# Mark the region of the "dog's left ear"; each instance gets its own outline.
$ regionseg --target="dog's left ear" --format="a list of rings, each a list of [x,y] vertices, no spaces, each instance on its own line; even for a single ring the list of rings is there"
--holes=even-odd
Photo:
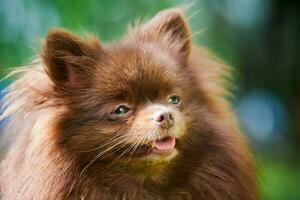
[[[167,50],[169,52],[173,55],[180,59],[180,61],[186,61],[186,60],[190,53],[191,47],[191,42],[190,31],[186,21],[185,21],[183,13],[180,9],[170,9],[160,12],[149,21],[136,29],[133,33],[134,38],[138,39],[144,42],[154,43],[160,46],[163,50]]]

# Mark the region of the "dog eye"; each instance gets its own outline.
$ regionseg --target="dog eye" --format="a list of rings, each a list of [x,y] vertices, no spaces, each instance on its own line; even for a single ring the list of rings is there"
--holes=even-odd
[[[130,109],[129,107],[128,109],[128,107],[124,105],[121,105],[117,107],[113,112],[113,114],[118,115],[123,115],[127,113]]]
[[[168,102],[170,104],[180,104],[181,102],[180,97],[176,95],[173,95],[169,97]]]

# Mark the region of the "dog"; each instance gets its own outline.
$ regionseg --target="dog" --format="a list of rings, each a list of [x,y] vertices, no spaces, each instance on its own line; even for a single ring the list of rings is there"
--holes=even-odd
[[[103,45],[96,37],[81,38],[65,30],[55,29],[50,31],[43,42],[40,58],[32,64],[15,70],[10,74],[18,78],[6,89],[4,110],[0,119],[7,119],[7,124],[4,130],[11,140],[1,164],[0,175],[1,199],[30,199],[35,200],[84,199],[88,200],[133,199],[227,199],[250,200],[257,199],[255,165],[246,141],[239,128],[226,97],[230,94],[224,83],[230,76],[230,69],[207,50],[192,44],[192,35],[182,10],[174,8],[162,11],[149,20],[130,28],[127,34],[119,41]]]

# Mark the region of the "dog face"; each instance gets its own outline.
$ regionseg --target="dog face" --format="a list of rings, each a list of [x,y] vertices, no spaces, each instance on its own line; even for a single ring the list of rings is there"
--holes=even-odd
[[[46,71],[53,84],[53,91],[65,109],[58,126],[58,130],[62,144],[83,157],[93,161],[110,160],[122,160],[127,162],[136,161],[147,161],[158,163],[166,163],[175,157],[180,149],[181,140],[189,135],[189,129],[196,120],[199,101],[199,95],[189,72],[185,67],[190,53],[190,34],[182,15],[178,10],[168,10],[160,13],[152,19],[130,31],[128,35],[121,41],[116,43],[102,46],[96,39],[83,40],[67,32],[60,30],[54,30],[48,34],[42,54]]]

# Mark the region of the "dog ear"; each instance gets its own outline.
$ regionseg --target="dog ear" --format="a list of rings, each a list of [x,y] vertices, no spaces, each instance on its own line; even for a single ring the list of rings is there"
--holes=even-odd
[[[169,9],[159,13],[147,22],[133,31],[134,38],[147,42],[159,44],[160,48],[169,52],[174,55],[182,61],[186,60],[190,53],[191,47],[191,42],[190,31],[188,26],[184,18],[183,12],[179,9]]]
[[[60,29],[56,29],[49,32],[46,38],[41,55],[43,61],[45,66],[45,69],[48,75],[53,82],[55,86],[71,89],[80,87],[86,83],[86,81],[91,73],[94,66],[98,58],[101,54],[101,49],[99,41],[96,39],[84,40],[66,31]]]

